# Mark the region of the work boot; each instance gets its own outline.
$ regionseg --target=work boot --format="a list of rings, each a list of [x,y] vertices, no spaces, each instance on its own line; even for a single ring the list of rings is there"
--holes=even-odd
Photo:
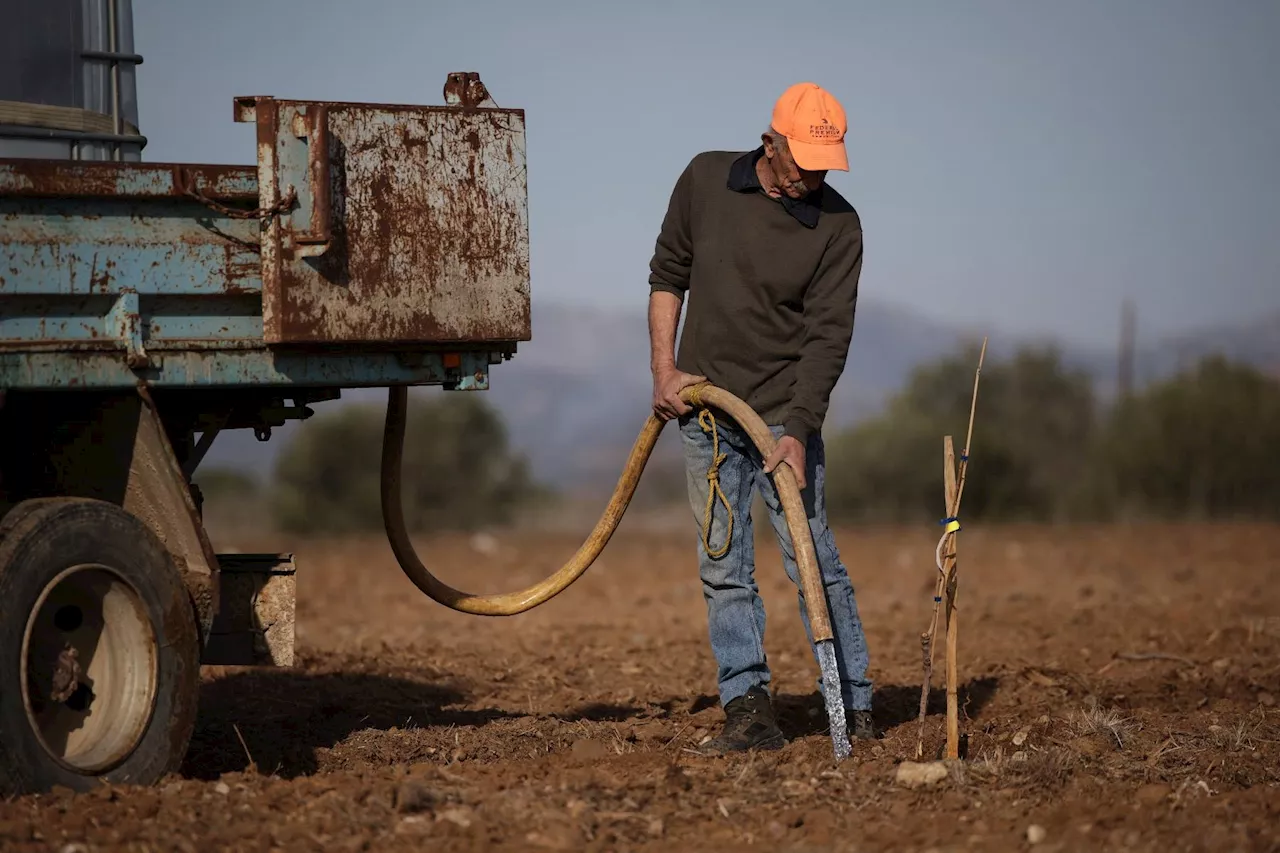
[[[713,755],[750,750],[770,750],[779,749],[786,744],[785,738],[778,725],[768,692],[759,686],[753,686],[747,693],[728,702],[725,707],[726,720],[721,734],[701,745],[698,750],[705,755]]]
[[[852,710],[850,714],[850,720],[848,726],[848,734],[850,739],[873,740],[881,738],[882,734],[875,728],[871,712],[867,710]]]

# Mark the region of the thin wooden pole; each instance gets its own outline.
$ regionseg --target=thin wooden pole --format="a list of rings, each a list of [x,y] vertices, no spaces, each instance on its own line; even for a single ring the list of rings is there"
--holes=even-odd
[[[946,580],[945,594],[947,642],[946,647],[946,717],[947,727],[945,756],[948,760],[959,758],[958,745],[959,738],[958,723],[957,677],[957,618],[955,609],[957,532],[952,532],[950,536],[950,547],[943,555],[944,576]],[[951,517],[958,508],[958,489],[955,454],[951,435],[944,436],[944,466],[945,506],[955,508]]]

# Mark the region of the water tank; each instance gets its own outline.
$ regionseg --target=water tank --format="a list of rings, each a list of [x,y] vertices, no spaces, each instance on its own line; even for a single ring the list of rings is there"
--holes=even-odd
[[[0,104],[0,157],[22,157],[93,160],[140,160],[145,138],[139,133],[135,68],[143,59],[134,53],[132,0],[0,0]]]

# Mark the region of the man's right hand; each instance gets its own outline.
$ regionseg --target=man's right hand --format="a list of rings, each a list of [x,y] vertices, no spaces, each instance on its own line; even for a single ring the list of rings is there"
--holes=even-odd
[[[691,411],[690,407],[680,399],[680,393],[684,388],[707,381],[704,377],[685,373],[673,367],[654,372],[654,386],[653,409],[656,416],[664,422],[685,414]]]

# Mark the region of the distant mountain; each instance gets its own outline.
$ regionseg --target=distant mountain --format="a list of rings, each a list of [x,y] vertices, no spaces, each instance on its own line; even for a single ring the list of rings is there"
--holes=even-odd
[[[536,476],[557,486],[594,492],[611,487],[649,410],[651,391],[645,306],[619,311],[535,301],[532,316],[533,341],[522,345],[513,360],[494,367],[487,397],[504,416],[514,445],[529,456]],[[951,352],[973,334],[968,330],[942,325],[895,306],[864,299],[859,305],[857,323],[846,372],[834,391],[827,423],[838,428],[877,413],[888,396],[900,388],[914,368]],[[1135,360],[1138,383],[1159,379],[1216,351],[1267,368],[1280,367],[1280,318],[1279,314],[1240,326],[1209,329],[1140,346]],[[304,425],[293,423],[275,432],[270,442],[258,443],[249,430],[219,435],[205,463],[268,473],[280,448]],[[1095,376],[1099,395],[1109,397],[1115,388],[1116,353],[1060,344],[1065,360]],[[318,414],[350,402],[385,403],[385,389],[345,391],[342,400],[316,405]],[[665,467],[679,463],[679,443],[668,427],[649,465]],[[1032,341],[990,330],[989,357],[999,358]],[[440,393],[435,388],[414,393]]]

